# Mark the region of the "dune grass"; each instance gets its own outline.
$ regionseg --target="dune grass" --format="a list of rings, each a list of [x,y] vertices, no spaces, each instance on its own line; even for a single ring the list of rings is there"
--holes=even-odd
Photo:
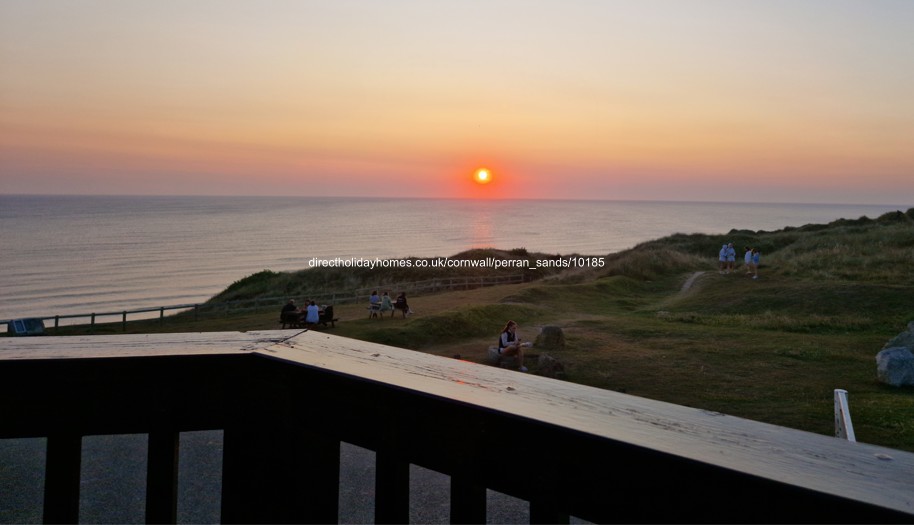
[[[724,235],[675,235],[607,256],[604,268],[560,272],[532,282],[414,297],[410,301],[416,314],[407,318],[368,319],[365,305],[338,305],[335,312],[342,319],[332,333],[444,356],[486,363],[486,352],[507,319],[518,321],[521,335],[532,340],[543,325],[558,325],[566,332],[566,349],[548,352],[563,363],[569,381],[824,434],[833,434],[833,389],[848,389],[853,420],[858,440],[914,452],[914,388],[893,388],[876,382],[874,355],[914,318],[914,210],[874,219],[861,219],[766,232],[734,231]],[[194,321],[187,316],[174,316],[161,327],[156,320],[129,324],[131,332],[277,329],[278,304],[273,311]],[[304,285],[299,274],[261,274],[227,290],[236,296],[254,293],[271,296],[315,286],[321,274],[308,271]],[[762,264],[758,281],[748,278],[741,267],[729,275],[716,272],[716,252],[724,241],[762,249]],[[352,286],[365,286],[370,280],[426,278],[402,274],[349,276]],[[685,292],[682,283],[698,271],[703,272]],[[119,323],[95,332],[121,332]],[[526,249],[499,254],[527,257]]]

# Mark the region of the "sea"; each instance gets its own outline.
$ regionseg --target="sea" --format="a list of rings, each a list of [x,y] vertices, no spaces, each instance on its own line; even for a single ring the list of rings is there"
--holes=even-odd
[[[115,312],[204,302],[234,282],[261,270],[292,271],[307,269],[314,261],[344,259],[400,259],[408,257],[450,257],[471,248],[490,247],[556,254],[605,255],[630,248],[642,242],[677,233],[723,234],[733,229],[772,230],[845,218],[874,217],[911,206],[828,204],[534,200],[492,200],[272,197],[0,195],[0,319]]]

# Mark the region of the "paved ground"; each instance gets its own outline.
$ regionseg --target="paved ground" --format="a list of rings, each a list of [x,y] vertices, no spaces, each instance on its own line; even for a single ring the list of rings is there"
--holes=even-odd
[[[144,523],[145,498],[146,435],[92,436],[84,438],[80,514],[80,523]],[[218,523],[220,505],[222,432],[182,433],[180,452],[178,523]],[[45,439],[0,440],[0,523],[41,523]],[[343,443],[341,457],[340,523],[372,523],[374,515],[374,452]],[[411,494],[410,523],[449,523],[449,477],[413,465],[410,472]],[[529,523],[528,502],[490,491],[487,523]]]

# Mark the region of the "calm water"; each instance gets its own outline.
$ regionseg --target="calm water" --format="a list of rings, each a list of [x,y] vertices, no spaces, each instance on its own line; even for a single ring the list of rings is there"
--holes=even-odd
[[[548,253],[608,254],[672,233],[724,233],[732,229],[770,230],[844,218],[874,217],[902,206],[692,203],[601,201],[471,201],[457,200],[243,197],[0,196],[0,319],[99,312],[203,302],[237,280],[264,269],[278,271],[306,269],[309,259],[344,257],[386,258],[448,256],[473,247],[523,248]]]

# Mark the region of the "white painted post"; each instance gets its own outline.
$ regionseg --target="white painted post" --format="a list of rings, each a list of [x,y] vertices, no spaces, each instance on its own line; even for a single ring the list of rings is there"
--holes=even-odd
[[[835,433],[836,437],[845,439],[852,442],[856,442],[856,440],[849,410],[847,391],[842,389],[834,389],[835,425]]]

